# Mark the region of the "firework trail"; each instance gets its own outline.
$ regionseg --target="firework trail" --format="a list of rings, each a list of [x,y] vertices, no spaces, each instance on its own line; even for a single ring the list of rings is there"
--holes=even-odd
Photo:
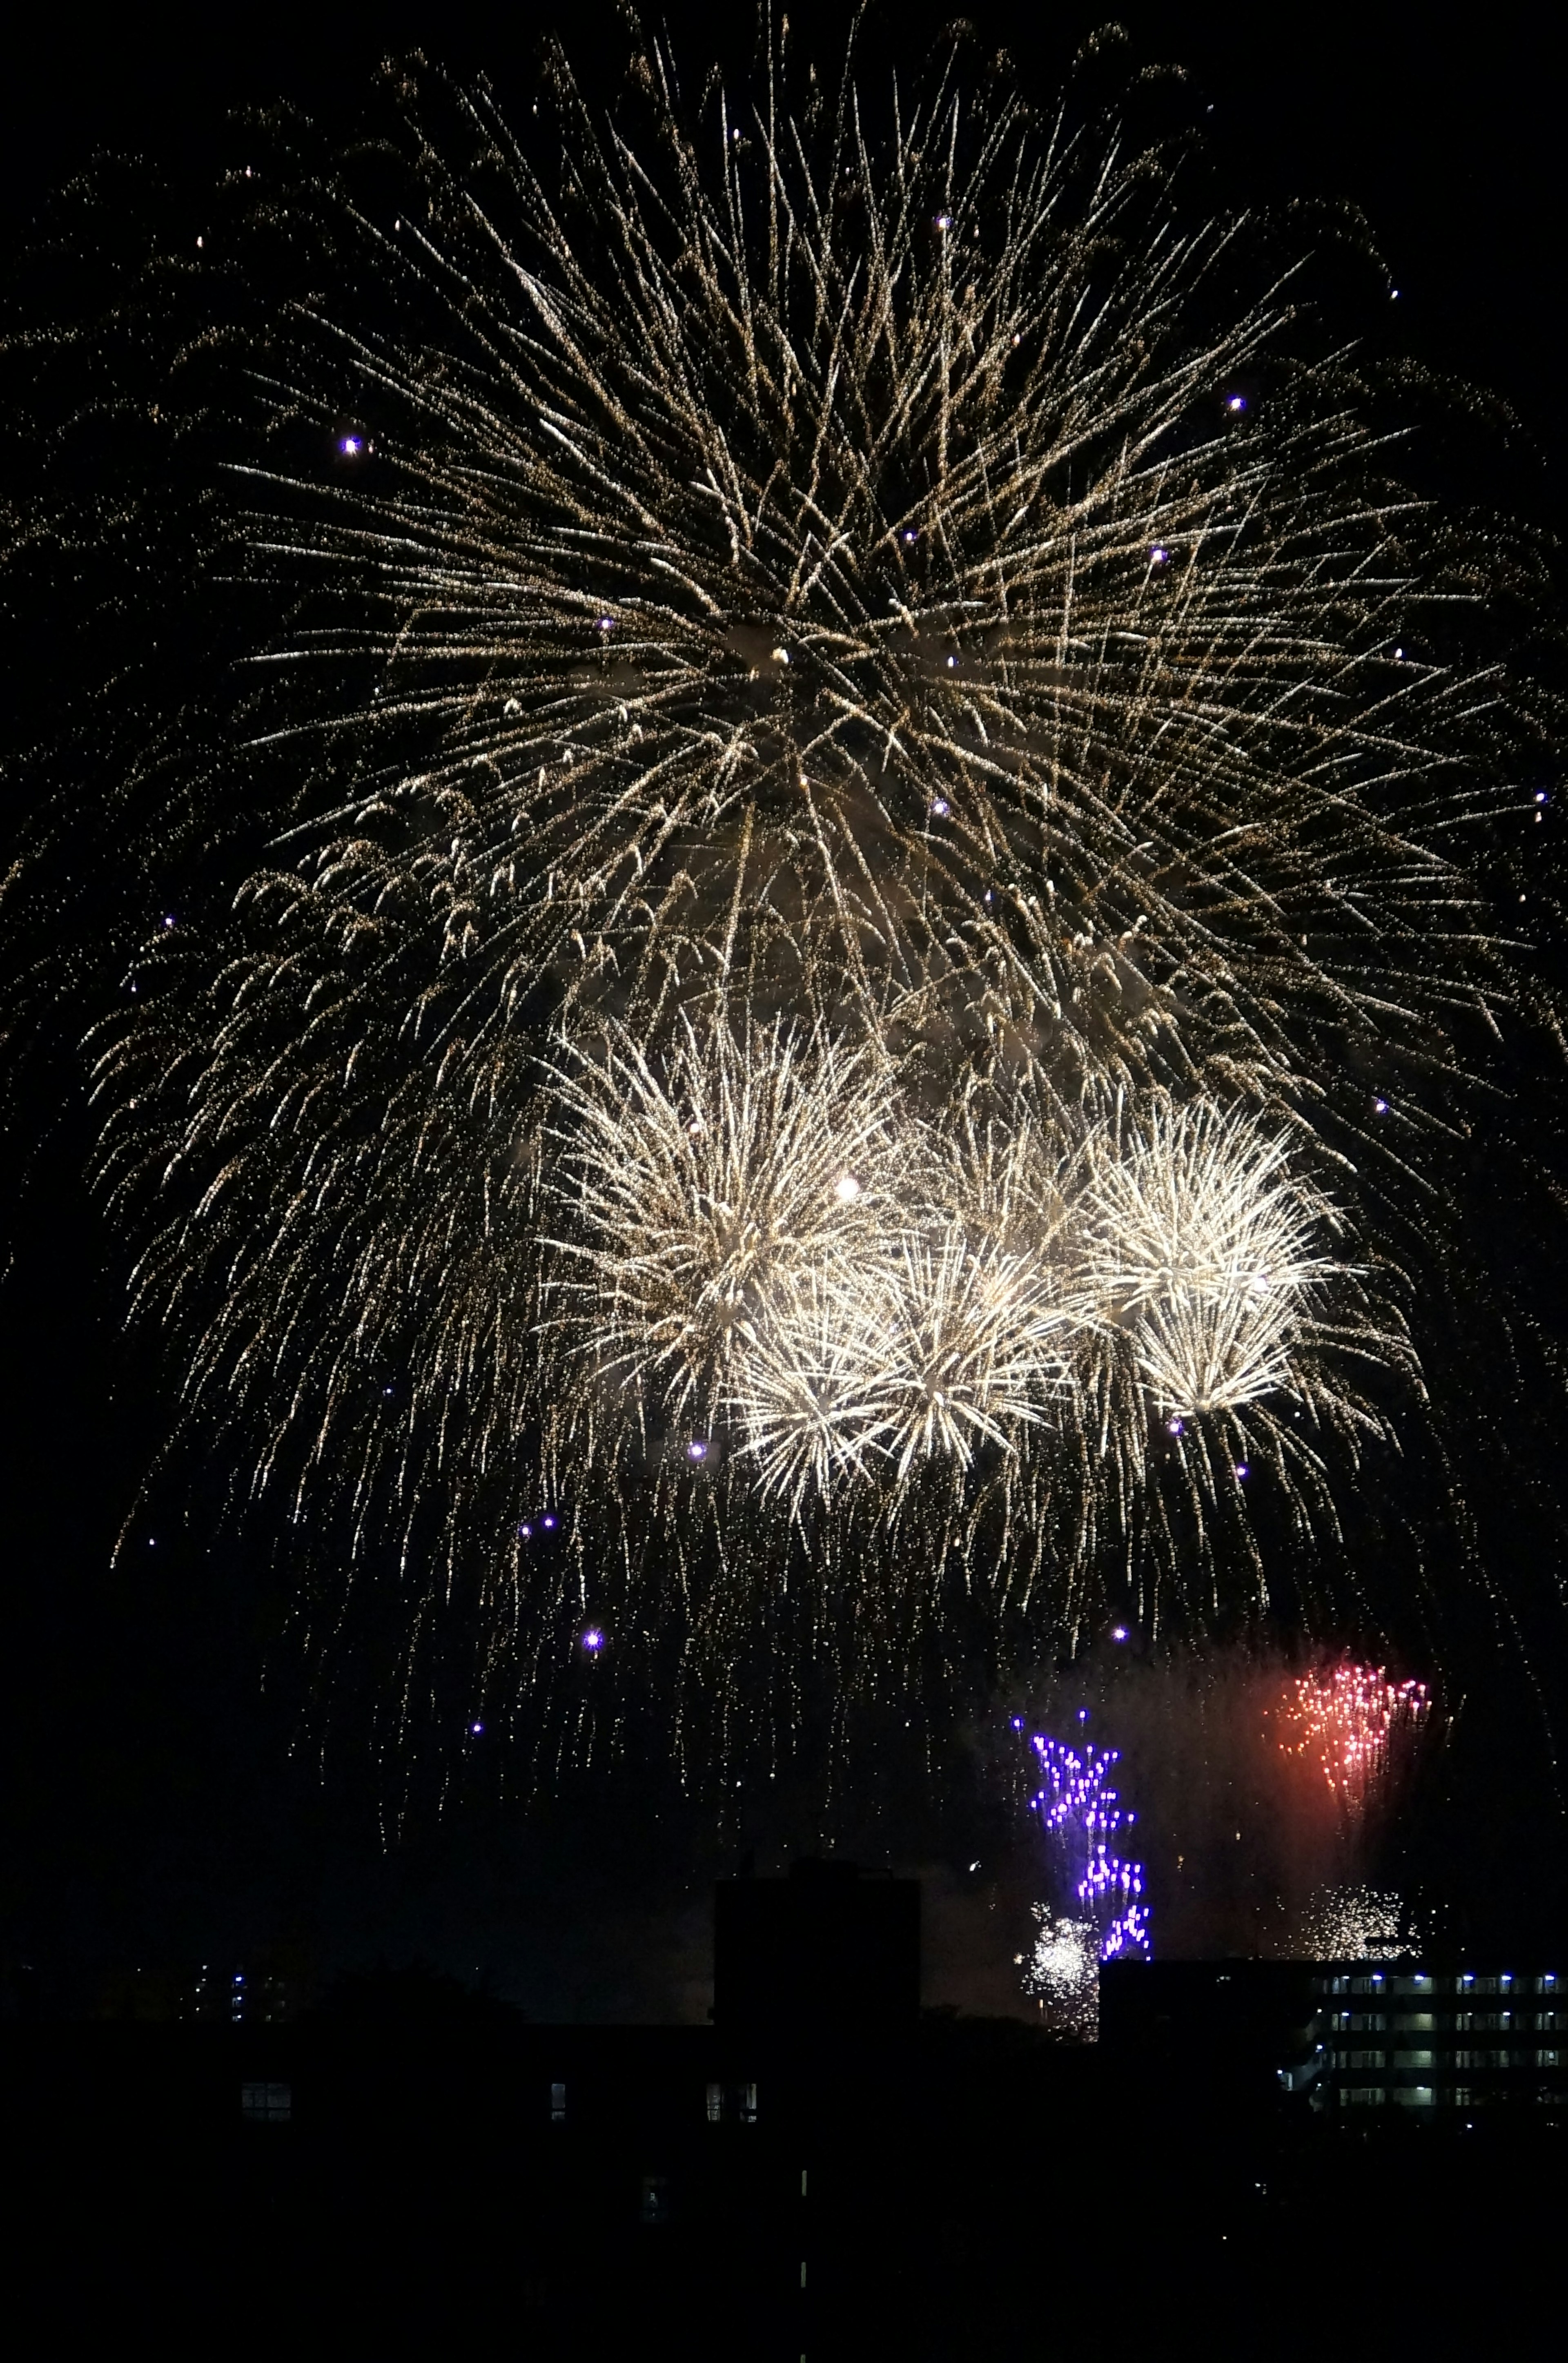
[[[137,1239],[136,1312],[182,1344],[184,1418],[360,1567],[393,1568],[414,1634],[396,1719],[446,1598],[471,1604],[489,1687],[538,1703],[588,1614],[626,1641],[671,1632],[691,1692],[737,1696],[760,1617],[798,1615],[795,1639],[845,1686],[901,1679],[954,1597],[1072,1637],[1119,1565],[1150,1620],[1267,1590],[1244,1488],[1268,1484],[1297,1543],[1335,1531],[1335,1486],[1387,1424],[1378,1387],[1416,1381],[1379,1211],[1441,1129],[1409,1118],[1389,1154],[1367,1071],[1409,1051],[1457,1089],[1471,1030],[1496,1026],[1519,992],[1469,869],[1522,726],[1504,676],[1438,659],[1422,624],[1476,597],[1475,553],[1398,485],[1344,369],[1298,357],[1290,261],[1242,299],[1242,226],[1185,218],[1171,161],[937,72],[916,94],[795,83],[776,42],[751,86],[689,113],[668,53],[648,44],[624,113],[600,123],[557,59],[526,144],[483,92],[403,83],[372,187],[351,162],[271,201],[324,269],[250,358],[263,439],[235,465],[242,566],[276,616],[251,719],[279,777],[266,860],[215,798],[206,844],[239,847],[218,915],[142,946],[122,1012],[97,1033],[102,1188]],[[521,1531],[532,1504],[571,1502],[548,1570]]]

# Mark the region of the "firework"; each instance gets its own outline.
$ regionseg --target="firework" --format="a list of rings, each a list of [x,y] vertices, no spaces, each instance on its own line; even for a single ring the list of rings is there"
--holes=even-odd
[[[1038,1932],[1029,1955],[1017,1959],[1024,1970],[1023,1991],[1039,2003],[1054,2024],[1085,2039],[1092,2039],[1098,2028],[1099,2001],[1099,1930],[1094,1921],[1056,1915],[1047,1904],[1037,1903],[1032,1907]]]
[[[1291,301],[1279,284],[1208,338],[1192,333],[1235,243],[1228,225],[1177,235],[1142,169],[1077,139],[1040,144],[1018,105],[976,117],[951,80],[873,144],[847,85],[835,119],[789,120],[777,80],[709,126],[711,170],[683,138],[670,66],[655,51],[654,155],[603,136],[560,85],[579,160],[556,200],[482,96],[453,101],[446,153],[425,150],[425,202],[372,241],[386,295],[360,320],[305,319],[275,361],[277,396],[340,457],[330,502],[298,479],[255,473],[257,562],[293,594],[326,594],[300,655],[337,698],[344,659],[380,663],[376,696],[354,711],[360,778],[324,818],[309,869],[341,927],[417,895],[419,946],[499,1015],[546,983],[569,1008],[633,1008],[640,1030],[694,993],[816,1004],[905,1038],[967,1034],[1065,1078],[1226,1071],[1228,1093],[1288,1087],[1347,1024],[1381,1037],[1390,1007],[1485,1010],[1494,998],[1467,882],[1414,818],[1463,767],[1478,692],[1437,667],[1392,656],[1397,619],[1435,590],[1418,571],[1419,515],[1368,506],[1376,449],[1331,382],[1306,375],[1264,409],[1230,391],[1278,340]],[[344,375],[381,412],[372,471],[342,474]],[[1085,299],[1110,241],[1122,259],[1099,301]],[[281,530],[280,496],[309,521]]]
[[[560,1265],[547,1292],[573,1359],[586,1359],[592,1385],[628,1396],[662,1422],[709,1434],[743,1364],[812,1297],[837,1303],[854,1294],[854,1277],[900,1212],[900,1160],[887,1071],[776,1026],[740,1043],[722,1020],[701,1040],[687,1021],[671,1055],[657,1067],[622,1033],[602,1059],[559,1084],[555,1104],[558,1151],[549,1184],[561,1222]]]
[[[1327,1211],[1289,1170],[1286,1141],[1241,1112],[1156,1103],[1146,1124],[1097,1140],[1088,1193],[1086,1266],[1110,1317],[1130,1329],[1140,1374],[1163,1414],[1178,1415],[1234,1409],[1290,1389],[1302,1357],[1291,1350],[1309,1333],[1312,1297],[1337,1268],[1317,1249]]]
[[[1326,1416],[1345,1415],[1345,1395],[1321,1384],[1321,1327],[1310,1315],[1313,1294],[1354,1274],[1312,1248],[1326,1211],[1286,1170],[1285,1145],[1250,1121],[1154,1104],[1145,1130],[1103,1123],[1077,1144],[1019,1109],[1005,1134],[950,1140],[901,1100],[890,1063],[775,1023],[739,1038],[722,1012],[699,1029],[682,1017],[670,1052],[651,1060],[626,1035],[557,1082],[547,1182],[559,1260],[545,1289],[574,1440],[591,1453],[606,1421],[633,1417],[642,1437],[719,1438],[798,1511],[807,1492],[941,1458],[966,1471],[985,1446],[1014,1458],[1032,1445],[1054,1451],[1113,1381],[1130,1338],[1136,1381],[1159,1411],[1224,1413],[1271,1392],[1318,1396]],[[1174,1400],[1160,1373],[1178,1347],[1188,1348],[1187,1383]],[[1364,1353],[1390,1345],[1364,1325],[1353,1333]],[[1264,1414],[1259,1429],[1295,1448],[1281,1424]],[[1189,1363],[1200,1348],[1209,1358],[1198,1388]]]
[[[1089,1744],[1078,1750],[1043,1734],[1032,1739],[1043,1784],[1031,1802],[1060,1859],[1061,1871],[1078,1914],[1097,1931],[1099,1960],[1148,1952],[1150,1944],[1148,1909],[1141,1901],[1143,1886],[1143,1864],[1118,1855],[1110,1842],[1134,1818],[1122,1810],[1109,1777],[1119,1758],[1118,1750],[1099,1750]]]
[[[1301,1947],[1311,1959],[1331,1960],[1366,1958],[1387,1960],[1408,1957],[1415,1948],[1408,1937],[1408,1912],[1398,1893],[1361,1885],[1323,1888],[1310,1899],[1301,1922]]]
[[[1178,226],[1170,172],[1099,125],[1042,134],[1021,103],[968,97],[951,66],[915,105],[791,95],[778,50],[747,95],[692,125],[657,45],[635,77],[647,120],[593,121],[558,61],[546,98],[565,161],[552,184],[485,95],[429,83],[381,150],[387,182],[361,194],[352,166],[288,200],[325,277],[252,358],[266,437],[236,469],[245,566],[279,616],[255,727],[286,777],[269,861],[223,817],[209,840],[239,845],[220,916],[144,948],[124,1014],[98,1036],[104,1190],[138,1237],[137,1309],[182,1341],[185,1414],[360,1563],[392,1564],[422,1647],[433,1602],[464,1590],[484,1631],[485,1680],[537,1696],[588,1613],[696,1638],[730,1688],[758,1601],[814,1592],[813,1647],[890,1671],[889,1601],[929,1625],[950,1591],[1071,1634],[1118,1558],[1155,1622],[1164,1594],[1266,1591],[1243,1488],[1271,1480],[1297,1537],[1334,1525],[1333,1478],[1386,1424],[1344,1364],[1411,1364],[1346,1147],[1375,1130],[1364,1076],[1377,1046],[1418,1037],[1427,1070],[1457,1071],[1456,1028],[1503,1010],[1514,987],[1463,863],[1511,725],[1507,682],[1419,654],[1415,617],[1472,595],[1442,527],[1398,489],[1342,375],[1292,357],[1290,267],[1236,301],[1237,224]],[[530,1502],[578,1502],[551,1572],[519,1542]]]
[[[1352,1822],[1361,1817],[1418,1742],[1431,1710],[1428,1688],[1418,1681],[1391,1681],[1383,1669],[1348,1661],[1329,1670],[1319,1669],[1298,1678],[1285,1713],[1286,1734],[1279,1742],[1282,1750],[1316,1765],[1342,1812]]]

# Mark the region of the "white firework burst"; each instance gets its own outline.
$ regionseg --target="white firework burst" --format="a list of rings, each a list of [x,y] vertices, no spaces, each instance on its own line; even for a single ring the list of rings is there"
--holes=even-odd
[[[863,1287],[838,1285],[820,1277],[795,1292],[786,1312],[759,1337],[738,1365],[725,1408],[738,1425],[741,1454],[754,1466],[763,1495],[782,1498],[797,1516],[809,1494],[825,1495],[845,1480],[876,1480],[894,1433],[895,1397],[889,1377],[888,1335]]]
[[[1368,1958],[1395,1959],[1409,1957],[1415,1949],[1410,1937],[1410,1914],[1405,1900],[1395,1891],[1375,1889],[1362,1883],[1321,1888],[1309,1900],[1300,1925],[1300,1943],[1308,1957],[1324,1960]]]
[[[950,1226],[932,1238],[916,1227],[875,1240],[859,1258],[846,1258],[812,1291],[781,1310],[767,1336],[742,1362],[732,1403],[769,1490],[785,1487],[798,1505],[808,1472],[823,1490],[839,1475],[876,1473],[878,1461],[899,1481],[918,1462],[940,1459],[966,1470],[983,1444],[1010,1453],[1068,1387],[1069,1316],[1046,1271],[1021,1257],[1002,1254]]]
[[[597,1396],[610,1390],[662,1419],[709,1424],[745,1360],[804,1306],[845,1294],[844,1275],[867,1258],[879,1227],[898,1219],[902,1138],[886,1061],[836,1052],[831,1043],[779,1023],[738,1036],[722,1014],[711,1014],[701,1031],[683,1014],[666,1055],[654,1059],[621,1028],[609,1035],[598,1058],[580,1057],[557,1078],[547,1199],[557,1217],[554,1266],[546,1288],[547,1327]]]
[[[1161,1411],[1180,1415],[1231,1411],[1291,1388],[1315,1341],[1314,1305],[1346,1267],[1321,1250],[1333,1219],[1328,1202],[1303,1182],[1285,1134],[1245,1112],[1204,1103],[1179,1104],[1161,1095],[1136,1117],[1124,1116],[1103,1126],[1091,1144],[1081,1218],[1085,1271],[1105,1318],[1129,1330],[1143,1383]]]
[[[1020,1958],[1024,1992],[1038,2002],[1053,2025],[1083,2039],[1092,2039],[1098,2028],[1100,1932],[1094,1921],[1055,1914],[1048,1905],[1037,1902],[1032,1908],[1038,1930],[1028,1956]]]
[[[966,1468],[982,1442],[1012,1450],[1021,1430],[1041,1421],[1052,1398],[1066,1393],[1073,1318],[1053,1286],[1049,1270],[1023,1257],[977,1245],[961,1228],[950,1227],[934,1239],[907,1238],[878,1274],[892,1409],[887,1448],[900,1479],[916,1460],[942,1454]]]

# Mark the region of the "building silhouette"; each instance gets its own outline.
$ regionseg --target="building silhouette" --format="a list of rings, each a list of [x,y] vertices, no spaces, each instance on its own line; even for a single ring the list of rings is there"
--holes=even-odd
[[[427,1972],[370,1974],[292,2020],[125,2019],[0,2028],[13,2187],[14,2319],[33,2288],[47,2300],[50,2350],[146,2319],[170,2352],[244,2333],[268,2346],[456,2353],[478,2340],[528,2358],[679,2355],[688,2363],[950,2363],[1088,2340],[1116,2355],[1386,2353],[1390,2338],[1445,2354],[1466,2324],[1505,2348],[1529,2314],[1533,2273],[1555,2257],[1568,2142],[1555,2069],[1551,1974],[1395,1965],[1228,1962],[1107,1965],[1099,2045],[1057,2040],[1029,2023],[919,2011],[919,1888],[841,1866],[808,1864],[783,1879],[723,1881],[715,1897],[715,2013],[708,2026],[545,2026]],[[1379,2237],[1323,2244],[1326,2224],[1376,2223]]]
[[[915,2022],[921,1999],[920,1883],[835,1860],[797,1860],[786,1880],[745,1877],[718,1883],[715,1892],[713,2019],[723,2027],[890,2027]]]

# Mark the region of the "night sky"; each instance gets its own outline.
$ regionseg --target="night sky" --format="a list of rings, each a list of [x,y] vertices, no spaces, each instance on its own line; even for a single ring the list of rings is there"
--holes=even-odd
[[[514,1767],[476,1749],[464,1780],[391,1781],[345,1748],[315,1754],[272,1581],[242,1544],[213,1541],[200,1488],[151,1484],[137,1549],[112,1570],[109,1551],[158,1448],[158,1380],[120,1344],[121,1257],[79,1181],[87,1128],[79,1063],[63,1039],[35,1062],[4,1155],[17,1182],[4,1203],[16,1253],[0,1297],[0,1963],[10,1995],[37,1991],[62,2008],[90,2009],[116,1970],[288,1950],[322,1977],[356,1965],[420,1958],[486,1983],[538,2016],[700,2018],[707,2006],[708,1883],[752,1851],[760,1869],[816,1838],[928,1876],[928,1998],[1007,2010],[1033,1882],[991,1736],[1002,1702],[985,1703],[943,1742],[926,1777],[897,1754],[855,1767],[829,1811],[798,1796],[734,1805],[721,1827],[708,1799],[685,1799],[659,1751],[631,1737],[618,1770],[564,1777],[554,1796],[521,1799]],[[1560,320],[1564,220],[1559,78],[1547,61],[1548,11],[1488,8],[1441,39],[1430,14],[1380,6],[1123,9],[1139,52],[1187,63],[1204,95],[1220,191],[1228,199],[1342,196],[1363,207],[1399,289],[1397,336],[1422,361],[1493,388],[1517,414],[1424,454],[1430,479],[1452,497],[1488,499],[1556,530],[1568,525],[1568,430]],[[223,154],[226,110],[282,95],[342,128],[380,52],[418,41],[455,71],[487,70],[502,97],[525,87],[538,30],[557,22],[578,55],[599,36],[582,10],[491,11],[455,6],[430,12],[249,13],[203,31],[101,29],[92,45],[64,12],[39,13],[0,96],[0,196],[13,255],[33,237],[50,193],[106,148],[141,158],[177,186]],[[1551,1751],[1568,1741],[1568,1623],[1551,1603],[1564,1554],[1554,1516],[1521,1498],[1512,1533],[1529,1605],[1524,1660],[1499,1649],[1482,1615],[1462,1626],[1466,1661],[1447,1670],[1452,1733],[1389,1841],[1388,1877],[1435,1900],[1455,1931],[1538,1943],[1560,1926],[1568,1841]],[[980,36],[1010,48],[1024,83],[1047,93],[1100,11],[977,8]],[[738,9],[719,23],[672,12],[679,50],[745,54],[749,17]],[[1523,1087],[1541,1100],[1537,1152],[1553,1160],[1568,1078],[1530,1075]],[[68,641],[72,618],[17,617],[9,600],[0,618],[15,654],[41,631]],[[831,51],[841,10],[791,10],[806,46]],[[906,5],[896,15],[916,53],[946,12]],[[1552,1498],[1555,1447],[1548,1427],[1535,1443],[1542,1502]],[[1541,1290],[1549,1327],[1561,1272]]]

